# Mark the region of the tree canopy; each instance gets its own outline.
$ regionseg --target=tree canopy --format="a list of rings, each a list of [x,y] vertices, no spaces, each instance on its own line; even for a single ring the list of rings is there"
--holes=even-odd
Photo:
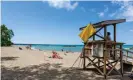
[[[8,29],[4,24],[2,25],[1,26],[1,46],[10,46],[14,43],[11,42],[11,39],[14,35],[13,31],[10,29]]]

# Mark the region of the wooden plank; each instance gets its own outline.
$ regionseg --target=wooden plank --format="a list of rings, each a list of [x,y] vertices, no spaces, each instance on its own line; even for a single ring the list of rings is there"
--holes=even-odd
[[[104,37],[106,41],[107,31],[107,27],[105,25],[104,30]]]
[[[99,62],[95,62],[92,64],[93,63],[89,63],[86,67],[88,67],[94,64],[97,64]]]
[[[116,24],[112,25],[114,26],[114,42],[116,42]]]
[[[95,28],[99,28],[105,26],[116,24],[121,23],[126,21],[126,19],[119,19],[115,20],[109,20],[103,21],[96,23],[93,24]],[[86,26],[79,28],[79,30],[83,30]]]
[[[106,42],[103,40],[96,40],[94,41],[89,41],[86,43],[97,43],[95,44],[99,43],[104,44]],[[125,43],[120,42],[108,41],[109,42],[113,43],[111,44],[114,45],[123,45]]]
[[[128,50],[123,50],[126,51],[126,55],[123,55],[124,58],[123,59],[125,64],[128,64],[133,65],[133,52],[132,52]],[[132,56],[129,56],[130,53]],[[129,60],[130,59],[132,60]]]
[[[88,63],[87,67],[91,65],[92,65],[94,64]],[[96,58],[95,57],[92,61],[94,62]]]
[[[116,42],[116,24],[112,25],[114,26],[114,42]],[[114,51],[114,57],[115,55],[114,59],[116,59],[116,51]],[[116,45],[114,45],[114,49],[116,49]]]
[[[132,62],[126,61],[123,62],[123,63],[131,65],[133,65]]]
[[[128,58],[133,59],[133,57],[125,55],[122,56],[126,58],[124,59],[123,57],[123,60],[128,61]]]
[[[104,40],[105,40],[105,38],[97,34],[95,34],[95,35]]]
[[[121,72],[122,77],[123,75],[123,54],[121,50],[120,53],[120,60]],[[120,45],[120,49],[122,49],[122,45]]]
[[[123,51],[127,51],[132,54],[133,54],[133,52],[122,48]]]
[[[120,19],[116,20],[107,20],[101,23],[101,25],[111,25],[121,23],[126,21],[126,19]],[[98,25],[97,29],[99,27]]]
[[[100,58],[98,58],[98,67],[100,67]]]
[[[111,69],[107,74],[107,77],[112,71],[120,60],[119,58],[118,60],[113,66],[111,63],[112,68]],[[109,62],[109,61],[108,60],[108,62]]]
[[[126,62],[127,60],[128,56],[127,58],[128,54],[128,51],[127,51]]]
[[[91,60],[91,62],[96,69],[103,75],[104,75],[104,74],[96,64],[88,57],[87,58],[90,62]]]
[[[133,64],[133,59],[132,61],[132,66]],[[132,56],[133,58],[133,55]]]
[[[121,75],[121,73],[115,68],[113,69]],[[112,62],[108,61],[108,64],[109,64],[112,66],[113,66],[112,63]],[[118,61],[119,63],[118,59],[117,61],[114,61],[117,62]],[[108,66],[107,64],[108,68],[109,66],[109,65]],[[115,62],[113,62],[113,63],[114,63]]]
[[[95,40],[95,35],[93,35],[93,40]]]
[[[112,62],[110,62],[110,63],[114,63],[118,61],[116,60]],[[105,66],[103,65],[99,66],[101,67]],[[103,64],[104,62],[100,60]],[[108,64],[105,65],[109,65],[109,62]]]
[[[94,34],[89,37],[91,38],[93,36],[103,28],[102,26],[100,29],[99,29],[94,33],[92,33]]]
[[[106,58],[107,51],[108,50],[103,50],[103,58],[104,64],[102,65],[104,65],[103,69],[105,80],[106,78],[106,60],[107,56]],[[105,37],[106,38],[107,35],[107,29],[105,25],[104,30],[104,39]],[[106,42],[107,44],[106,39],[105,39],[105,40],[104,45],[104,49],[106,49]]]
[[[84,47],[83,54],[83,69],[86,69],[86,65],[85,67],[86,64],[85,57],[85,49],[86,43],[84,43]]]

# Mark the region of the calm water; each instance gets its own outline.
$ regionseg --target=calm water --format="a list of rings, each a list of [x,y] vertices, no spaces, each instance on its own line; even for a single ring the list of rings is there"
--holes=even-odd
[[[61,51],[63,49],[65,51],[79,52],[81,52],[81,51],[83,47],[83,45],[57,45],[53,44],[55,45],[51,44],[32,44],[32,48],[43,50],[50,50]],[[124,45],[123,47],[124,49],[128,49],[132,47],[133,47],[133,45]],[[15,45],[27,46],[30,44],[16,44]]]

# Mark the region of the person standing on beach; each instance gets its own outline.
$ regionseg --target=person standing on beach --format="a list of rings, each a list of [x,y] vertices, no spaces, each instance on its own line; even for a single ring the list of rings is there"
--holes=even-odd
[[[26,49],[30,49],[31,51],[31,44],[30,44],[26,46]]]
[[[30,44],[29,46],[31,50],[32,45]]]
[[[65,50],[61,49],[62,52]]]

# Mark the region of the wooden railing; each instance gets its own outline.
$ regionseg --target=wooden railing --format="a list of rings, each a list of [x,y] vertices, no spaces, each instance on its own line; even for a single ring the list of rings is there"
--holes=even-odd
[[[125,63],[126,63],[130,62],[133,66],[133,52],[125,49],[122,49],[123,53],[123,57],[125,57],[123,59]]]
[[[133,52],[125,49],[121,49],[117,48],[118,49],[109,49],[112,51],[122,51],[123,53],[123,59],[124,63],[131,64],[133,65]],[[91,49],[87,47],[85,47],[85,50],[90,50],[90,53],[92,49]],[[105,48],[104,50],[106,50]],[[119,54],[120,54],[120,53],[119,52]]]

